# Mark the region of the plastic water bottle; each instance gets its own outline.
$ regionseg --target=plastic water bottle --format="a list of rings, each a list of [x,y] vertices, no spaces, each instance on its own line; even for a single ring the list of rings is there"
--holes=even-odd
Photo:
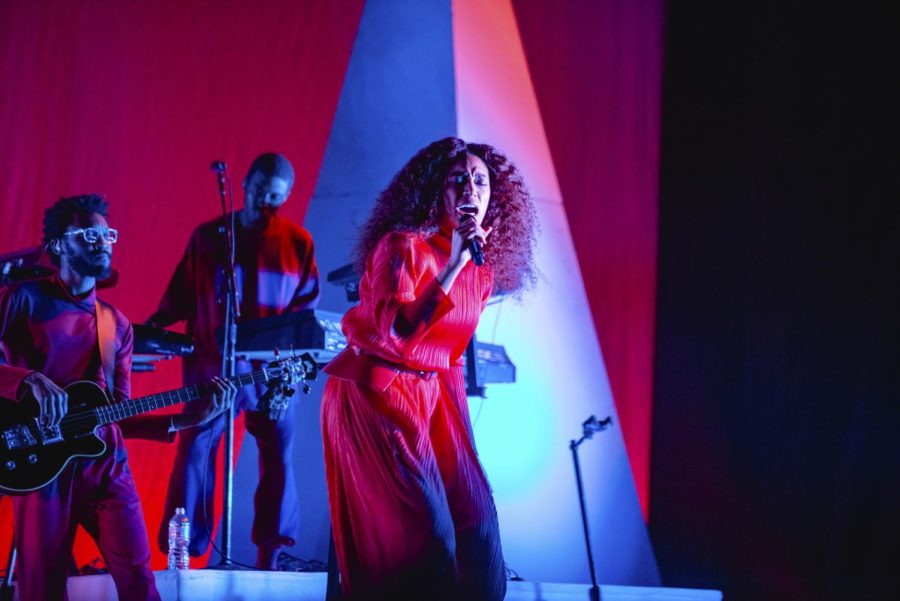
[[[185,513],[185,508],[179,506],[175,512],[168,525],[168,570],[184,570],[189,569],[189,560],[190,522]]]

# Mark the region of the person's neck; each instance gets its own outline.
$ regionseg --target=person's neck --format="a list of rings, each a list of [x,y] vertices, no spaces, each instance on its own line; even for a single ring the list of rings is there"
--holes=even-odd
[[[241,208],[237,213],[237,217],[242,227],[246,229],[250,229],[251,227],[249,218],[247,214],[246,208]]]
[[[267,224],[267,220],[260,215],[256,220],[252,220],[245,207],[238,211],[238,220],[245,229],[251,231],[259,231],[264,230]]]
[[[96,284],[96,277],[92,276],[84,276],[80,274],[67,265],[62,265],[59,274],[60,279],[73,296],[82,296],[86,295],[92,291]]]
[[[453,230],[458,226],[445,216],[439,223],[439,233],[443,236],[448,239],[452,239]]]

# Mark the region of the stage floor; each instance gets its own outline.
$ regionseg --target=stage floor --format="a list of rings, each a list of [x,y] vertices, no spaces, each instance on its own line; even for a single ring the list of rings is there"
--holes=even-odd
[[[163,601],[252,601],[256,600],[275,601],[325,601],[326,573],[303,573],[203,570],[189,570],[182,572],[155,571],[158,587]],[[712,590],[640,587],[602,585],[601,592],[603,601],[720,601],[723,593]],[[589,585],[513,581],[509,583],[506,601],[588,601]],[[118,599],[111,578],[107,575],[73,577],[69,579],[68,589],[70,601],[114,601]]]

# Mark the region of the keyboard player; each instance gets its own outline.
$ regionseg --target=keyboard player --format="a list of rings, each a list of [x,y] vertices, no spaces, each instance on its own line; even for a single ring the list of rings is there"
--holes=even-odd
[[[237,285],[242,322],[316,307],[319,296],[319,279],[311,236],[308,231],[277,213],[289,198],[295,178],[293,167],[283,155],[271,153],[257,156],[243,180],[244,205],[237,213],[235,237]],[[148,325],[163,327],[185,320],[187,333],[195,339],[195,352],[183,361],[184,385],[196,384],[220,373],[223,358],[214,333],[224,322],[224,303],[217,302],[224,272],[224,222],[221,216],[196,228],[161,300]],[[260,457],[259,481],[254,501],[252,539],[257,548],[257,568],[276,569],[278,554],[297,540],[298,504],[292,464],[293,410],[289,402],[287,408],[258,411],[262,391],[246,386],[235,399],[235,411],[244,410],[247,431],[256,438]],[[181,436],[167,494],[164,521],[182,505],[192,523],[190,555],[202,556],[210,544],[213,510],[216,452],[225,427],[224,416],[203,428],[197,428]],[[167,522],[160,523],[158,540],[161,551],[167,551]],[[250,370],[251,366],[239,360],[237,372]]]

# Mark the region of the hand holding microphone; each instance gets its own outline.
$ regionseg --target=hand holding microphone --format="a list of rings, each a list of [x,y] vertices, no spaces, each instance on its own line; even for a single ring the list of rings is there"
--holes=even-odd
[[[457,212],[460,217],[460,224],[456,231],[465,239],[465,248],[469,250],[474,264],[479,267],[483,265],[485,260],[482,248],[483,241],[490,232],[492,228],[481,229],[476,220],[476,216],[478,213],[478,207],[473,204],[465,204],[457,207]]]

